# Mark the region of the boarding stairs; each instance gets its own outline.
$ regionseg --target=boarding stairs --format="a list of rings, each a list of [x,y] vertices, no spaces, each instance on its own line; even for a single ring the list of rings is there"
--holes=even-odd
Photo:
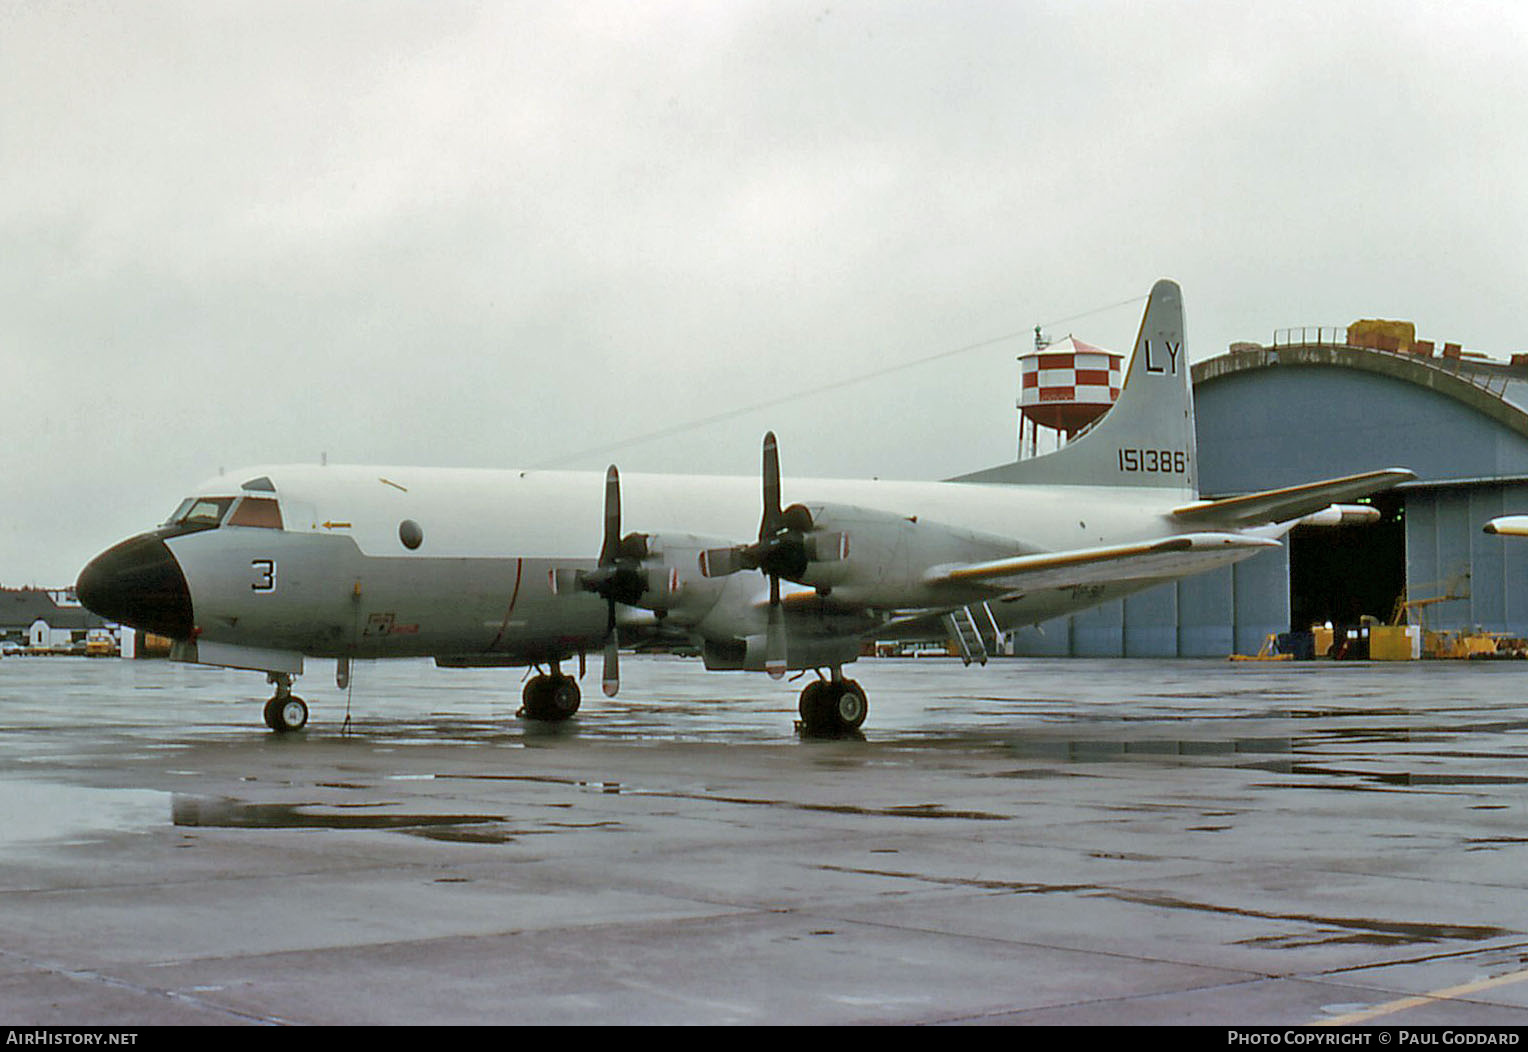
[[[985,666],[992,649],[996,649],[1002,640],[1003,634],[988,603],[984,601],[978,604],[959,607],[944,615],[944,622],[951,639],[966,666],[974,662]],[[988,633],[991,640],[991,650],[988,645]]]

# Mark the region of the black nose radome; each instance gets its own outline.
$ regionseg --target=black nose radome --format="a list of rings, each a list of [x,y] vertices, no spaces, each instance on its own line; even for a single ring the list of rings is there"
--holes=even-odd
[[[162,539],[152,534],[143,534],[118,544],[93,559],[80,573],[76,586],[76,596],[84,606],[100,616],[176,640],[190,640],[194,626],[190,594],[181,567]]]

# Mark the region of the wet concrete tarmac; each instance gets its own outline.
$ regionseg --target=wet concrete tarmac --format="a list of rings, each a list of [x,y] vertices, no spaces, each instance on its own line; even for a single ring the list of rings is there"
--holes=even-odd
[[[307,732],[278,738],[261,725],[262,676],[156,662],[7,658],[0,666],[0,1021],[18,1024],[1001,1023],[1528,1025],[1528,664],[1261,664],[1012,660],[969,669],[947,660],[862,662],[855,670],[873,705],[862,741],[803,741],[794,732],[796,688],[761,676],[706,674],[691,660],[624,658],[622,696],[603,699],[592,668],[580,717],[558,728],[518,721],[518,672],[437,670],[424,662],[360,665],[349,699],[316,662],[298,687],[315,711]]]

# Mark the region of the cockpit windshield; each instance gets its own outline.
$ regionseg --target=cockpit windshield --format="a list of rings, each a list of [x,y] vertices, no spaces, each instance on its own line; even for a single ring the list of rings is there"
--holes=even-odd
[[[227,521],[229,525],[256,527],[281,530],[283,524],[280,510],[277,500],[269,498],[245,496]]]
[[[256,527],[280,530],[284,527],[278,502],[272,498],[246,496],[242,498],[230,497],[194,497],[186,499],[163,526],[178,527],[185,531],[213,529],[223,525]]]
[[[214,528],[219,525],[236,499],[232,497],[194,497],[185,499],[164,526],[184,526],[206,528]]]

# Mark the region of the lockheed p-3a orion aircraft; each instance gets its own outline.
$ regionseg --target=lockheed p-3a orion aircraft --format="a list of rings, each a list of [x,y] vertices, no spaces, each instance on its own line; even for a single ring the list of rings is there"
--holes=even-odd
[[[309,708],[290,688],[307,659],[335,659],[339,686],[348,686],[352,660],[431,656],[441,667],[536,667],[523,689],[522,717],[556,722],[577,712],[582,692],[563,664],[602,650],[604,693],[616,695],[620,650],[676,648],[699,653],[707,669],[813,673],[799,696],[802,729],[815,735],[853,731],[867,718],[867,693],[844,673],[868,639],[952,638],[985,656],[984,639],[1248,557],[1273,546],[1296,524],[1369,521],[1373,509],[1344,503],[1413,477],[1397,468],[1214,501],[1198,498],[1193,407],[1179,287],[1166,279],[1153,287],[1118,401],[1087,431],[1054,453],[939,482],[795,479],[782,475],[775,437],[764,439],[761,478],[544,471],[318,466],[255,467],[204,483],[162,526],[117,544],[87,564],[76,583],[80,602],[107,619],[171,638],[177,660],[265,672],[276,691],[265,707],[266,724],[279,733],[304,727]]]

